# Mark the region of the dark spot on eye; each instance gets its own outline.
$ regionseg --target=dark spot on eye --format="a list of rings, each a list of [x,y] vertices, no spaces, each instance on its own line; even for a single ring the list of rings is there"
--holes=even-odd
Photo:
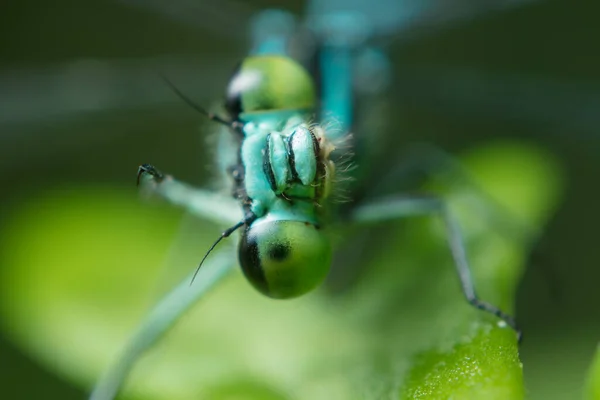
[[[288,258],[290,251],[291,250],[289,245],[281,243],[277,243],[269,247],[268,253],[268,257],[273,260],[278,261],[282,261]]]
[[[239,261],[245,276],[252,285],[261,292],[267,295],[269,294],[269,289],[264,272],[263,267],[259,253],[258,244],[256,240],[256,236],[251,234],[251,227],[248,227],[243,233],[238,251]]]

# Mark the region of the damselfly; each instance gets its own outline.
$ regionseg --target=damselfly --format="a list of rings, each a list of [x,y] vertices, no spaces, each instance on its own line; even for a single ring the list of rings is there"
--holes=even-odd
[[[418,215],[432,215],[441,217],[464,296],[471,305],[495,316],[516,331],[516,338],[521,334],[513,318],[499,308],[478,298],[458,224],[443,200],[434,196],[398,196],[370,202],[361,201],[360,196],[340,205],[331,199],[336,187],[340,163],[347,163],[351,153],[354,96],[353,83],[356,78],[363,81],[383,76],[387,73],[384,55],[374,50],[366,68],[353,70],[358,49],[363,48],[370,28],[359,14],[341,12],[311,19],[311,32],[317,39],[311,53],[317,56],[316,71],[320,78],[321,108],[318,112],[318,91],[309,73],[289,56],[291,40],[297,32],[288,13],[268,12],[260,17],[252,54],[241,62],[228,85],[225,105],[227,116],[212,114],[197,105],[167,80],[179,97],[212,120],[224,126],[221,137],[231,144],[221,156],[232,161],[224,166],[234,192],[232,198],[191,187],[176,180],[148,164],[141,165],[137,178],[152,192],[194,213],[220,223],[230,225],[207,251],[197,271],[164,299],[134,338],[119,362],[97,386],[91,399],[112,398],[140,354],[154,343],[188,307],[230,270],[231,260],[215,257],[211,270],[195,278],[203,263],[222,240],[241,229],[238,259],[246,278],[261,293],[274,298],[292,298],[307,293],[319,285],[328,273],[333,250],[327,229],[332,224],[363,224]]]

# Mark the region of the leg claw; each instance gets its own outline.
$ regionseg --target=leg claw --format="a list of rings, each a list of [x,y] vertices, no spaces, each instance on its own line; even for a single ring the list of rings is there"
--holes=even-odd
[[[159,182],[163,180],[164,179],[164,175],[153,166],[149,164],[143,164],[139,166],[137,174],[137,178],[136,182],[139,187],[141,177],[145,174],[149,174],[153,177],[155,181]]]

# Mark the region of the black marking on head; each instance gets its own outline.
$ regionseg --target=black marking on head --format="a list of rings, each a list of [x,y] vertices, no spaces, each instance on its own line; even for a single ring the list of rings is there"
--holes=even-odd
[[[229,83],[226,94],[225,108],[229,114],[230,118],[238,122],[240,113],[242,113],[243,109],[242,100],[242,92],[236,88],[232,88],[232,84],[236,77],[241,73],[243,62],[240,62],[235,68],[230,78]]]
[[[291,253],[291,247],[289,243],[285,243],[277,242],[270,246],[268,250],[268,257],[275,261],[283,261],[288,258]]]
[[[286,144],[288,159],[288,163],[290,168],[291,174],[291,178],[290,182],[300,182],[300,180],[297,172],[295,166],[295,155],[293,151],[291,143],[292,143],[294,135],[297,134],[295,130],[291,135],[289,135],[287,139]]]
[[[257,242],[254,237],[249,237],[248,233],[252,229],[250,224],[243,233],[238,252],[238,258],[244,274],[249,281],[260,291],[265,294],[269,293],[268,284],[263,269],[261,261]]]
[[[266,145],[265,150],[263,156],[263,170],[271,188],[273,192],[277,193],[277,186],[275,177],[274,173],[270,159],[270,143],[271,133],[269,133],[266,138]]]

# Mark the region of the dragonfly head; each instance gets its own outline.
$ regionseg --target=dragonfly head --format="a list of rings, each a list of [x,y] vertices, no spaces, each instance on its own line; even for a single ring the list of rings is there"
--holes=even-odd
[[[303,67],[292,59],[286,57],[273,55],[246,57],[234,72],[231,78],[227,90],[225,107],[233,120],[243,120],[247,117],[268,112],[290,110],[313,110],[316,104],[316,91],[314,83],[311,77]]]
[[[330,268],[332,252],[330,242],[323,232],[314,225],[303,221],[262,219],[258,219],[244,230],[239,248],[239,260],[245,276],[256,289],[268,297],[282,299],[298,297],[312,290],[324,280]]]

